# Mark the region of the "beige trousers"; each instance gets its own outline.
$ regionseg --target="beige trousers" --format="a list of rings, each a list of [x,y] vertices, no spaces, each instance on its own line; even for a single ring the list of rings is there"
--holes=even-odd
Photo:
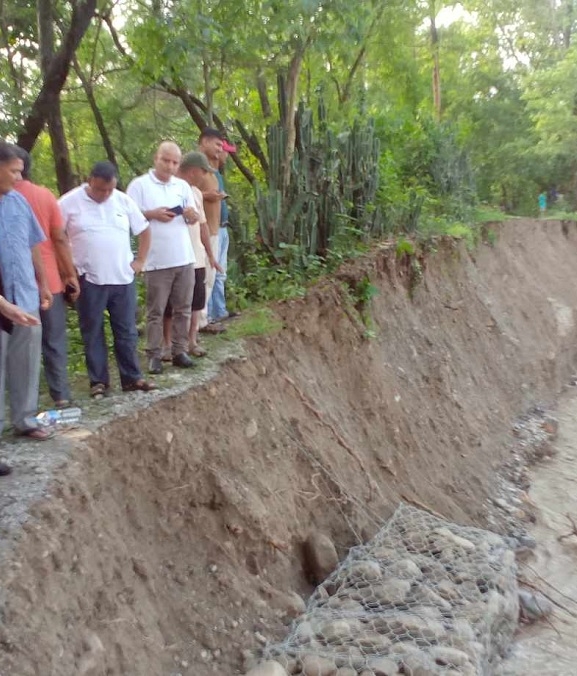
[[[145,272],[147,317],[147,354],[149,358],[161,356],[163,341],[163,320],[166,307],[169,300],[172,307],[172,356],[188,352],[188,337],[191,315],[191,309],[195,279],[194,265],[189,265],[150,271]]]

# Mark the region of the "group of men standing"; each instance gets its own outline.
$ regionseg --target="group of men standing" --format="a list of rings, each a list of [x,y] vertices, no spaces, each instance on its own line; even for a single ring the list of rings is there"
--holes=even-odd
[[[208,128],[200,134],[198,150],[183,155],[176,143],[165,141],[158,146],[150,171],[130,182],[126,194],[117,189],[117,168],[108,161],[95,163],[86,182],[61,197],[58,203],[50,191],[29,181],[30,159],[25,150],[0,141],[0,272],[1,278],[0,313],[12,320],[0,336],[0,433],[4,422],[4,392],[6,383],[10,398],[12,423],[16,433],[43,441],[50,433],[29,423],[37,411],[41,351],[49,390],[57,408],[70,405],[71,397],[67,373],[66,302],[75,302],[83,341],[91,396],[98,398],[108,395],[110,384],[103,315],[108,311],[122,390],[151,392],[158,386],[143,376],[137,353],[137,304],[135,276],[143,272],[146,286],[146,350],[150,375],[163,372],[163,361],[170,360],[175,367],[190,368],[206,351],[198,344],[198,331],[217,332],[224,330],[218,323],[211,323],[211,314],[220,320],[228,318],[224,297],[226,264],[228,209],[219,167],[234,146],[229,146],[218,130]],[[131,235],[139,241],[136,255],[132,254]]]

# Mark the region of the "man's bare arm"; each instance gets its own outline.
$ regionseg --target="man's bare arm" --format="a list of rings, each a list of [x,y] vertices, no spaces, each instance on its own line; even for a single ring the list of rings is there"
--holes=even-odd
[[[39,244],[32,247],[31,251],[33,264],[36,278],[38,284],[40,297],[40,308],[45,311],[51,307],[53,298],[48,286],[46,274],[40,250],[40,246]]]
[[[63,284],[75,290],[70,295],[71,300],[76,300],[79,294],[80,290],[77,274],[72,258],[71,248],[66,234],[63,228],[53,226],[51,230],[51,238],[59,271]]]
[[[222,273],[224,272],[222,268],[218,263],[214,257],[210,241],[210,234],[207,222],[205,221],[200,224],[200,235],[201,241],[206,251],[209,263],[211,267],[216,269],[218,272]]]
[[[150,227],[148,227],[138,235],[138,251],[135,259],[132,261],[131,266],[136,274],[139,274],[142,270],[145,263],[150,248],[151,240],[151,236]]]

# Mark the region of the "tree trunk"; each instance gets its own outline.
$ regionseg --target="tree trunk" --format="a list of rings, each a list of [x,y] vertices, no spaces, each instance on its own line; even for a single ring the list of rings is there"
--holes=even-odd
[[[210,76],[210,66],[206,58],[202,62],[204,87],[205,92],[206,112],[207,122],[208,126],[212,127],[214,126],[213,113],[213,91],[211,87]]]
[[[564,45],[565,49],[569,49],[571,45],[572,32],[574,9],[573,4],[575,0],[566,0],[564,8],[563,27],[563,37]]]
[[[272,110],[268,95],[266,79],[260,71],[256,77],[257,92],[258,92],[262,113],[264,118],[267,119],[272,116]]]
[[[69,28],[63,38],[60,49],[52,56],[43,75],[42,87],[37,97],[18,137],[18,145],[30,152],[49,117],[51,109],[58,105],[60,94],[65,83],[70,69],[71,61],[95,13],[97,0],[85,0],[80,4],[74,4]],[[46,7],[42,4],[42,11],[46,12]]]
[[[288,73],[286,85],[286,116],[285,120],[286,140],[282,168],[282,177],[281,190],[283,197],[287,196],[290,187],[291,165],[295,150],[296,134],[295,116],[298,92],[298,82],[300,74],[305,50],[305,46],[301,45],[292,57]]]
[[[269,167],[268,161],[262,149],[258,139],[254,133],[250,134],[240,119],[236,119],[235,122],[237,128],[248,149],[259,162],[264,173],[267,174]],[[251,183],[254,183],[256,179],[253,175],[251,180],[249,179]]]
[[[118,167],[114,148],[106,127],[103,116],[97,104],[92,83],[86,76],[82,70],[76,58],[74,58],[74,69],[82,85],[88,102],[94,117],[108,160]]]
[[[62,117],[59,93],[54,103],[47,112],[46,118],[50,138],[58,187],[61,194],[73,188],[74,183]],[[54,55],[54,16],[52,0],[37,0],[37,17],[41,73],[45,79]]]
[[[436,15],[435,0],[430,0],[430,12],[431,34],[431,45],[433,60],[433,73],[432,77],[433,97],[434,109],[437,120],[440,121],[442,112],[441,96],[440,73],[439,46],[439,40],[436,25]]]
[[[53,156],[58,188],[60,194],[67,192],[76,186],[76,183],[72,169],[70,160],[70,156],[62,119],[60,101],[58,98],[48,113],[47,122]]]

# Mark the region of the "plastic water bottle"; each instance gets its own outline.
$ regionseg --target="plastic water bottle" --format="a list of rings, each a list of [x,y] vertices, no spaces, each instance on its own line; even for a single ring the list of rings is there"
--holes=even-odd
[[[64,425],[68,425],[77,423],[81,420],[82,414],[82,410],[76,406],[71,408],[48,410],[40,413],[33,417],[26,419],[25,422],[29,428],[43,428]]]

